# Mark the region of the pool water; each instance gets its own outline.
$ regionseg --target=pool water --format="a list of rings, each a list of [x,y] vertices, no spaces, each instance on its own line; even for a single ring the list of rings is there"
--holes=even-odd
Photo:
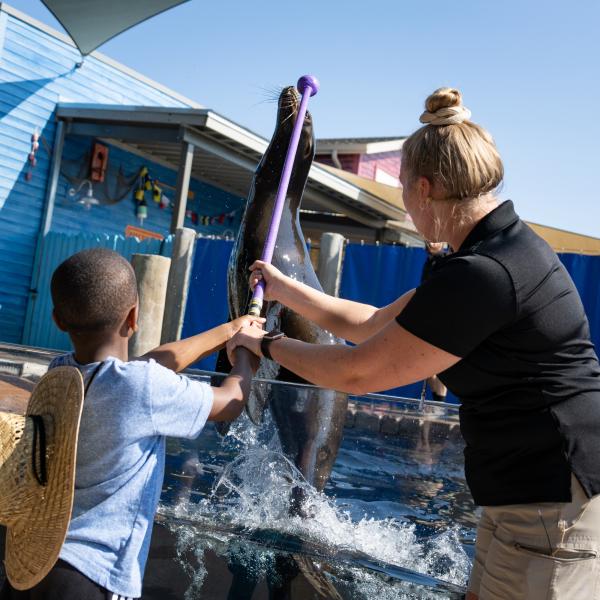
[[[470,567],[477,515],[465,483],[462,462],[463,445],[458,431],[456,407],[426,406],[422,412],[417,402],[393,400],[387,406],[393,406],[401,424],[398,435],[388,436],[356,427],[346,427],[343,441],[329,483],[321,495],[309,486],[298,471],[281,453],[274,425],[267,414],[264,425],[257,429],[243,416],[223,439],[210,423],[196,441],[168,440],[165,482],[145,579],[144,599],[154,600],[209,598],[230,600],[280,598],[306,600],[321,598],[365,599],[462,598]],[[308,500],[307,519],[290,515],[290,492],[295,487],[303,487]],[[368,400],[354,399],[353,407],[367,406]]]

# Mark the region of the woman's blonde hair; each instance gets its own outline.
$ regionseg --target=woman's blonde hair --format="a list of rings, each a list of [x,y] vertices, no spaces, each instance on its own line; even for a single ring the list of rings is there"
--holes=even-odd
[[[419,119],[426,124],[405,140],[402,149],[402,165],[407,171],[410,181],[423,175],[433,184],[444,189],[446,200],[461,200],[478,197],[496,189],[502,181],[504,172],[502,162],[491,135],[483,128],[469,120],[470,112],[463,106],[461,93],[455,88],[441,88],[430,94],[425,103],[426,110]]]

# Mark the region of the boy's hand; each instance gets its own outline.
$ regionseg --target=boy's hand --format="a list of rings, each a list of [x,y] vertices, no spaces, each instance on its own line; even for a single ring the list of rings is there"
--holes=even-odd
[[[227,350],[228,358],[231,364],[235,364],[235,348],[242,347],[247,349],[257,357],[261,357],[262,355],[260,348],[262,339],[267,333],[266,331],[257,327],[251,326],[242,329],[232,338],[228,341],[226,346]]]
[[[232,337],[241,329],[248,326],[252,326],[257,327],[261,329],[266,321],[265,318],[248,315],[244,315],[230,322],[230,338]]]

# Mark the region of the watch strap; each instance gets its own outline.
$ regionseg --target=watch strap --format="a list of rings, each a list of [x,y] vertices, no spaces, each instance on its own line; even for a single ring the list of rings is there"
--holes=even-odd
[[[270,351],[270,346],[273,341],[286,337],[285,333],[278,330],[272,330],[263,337],[261,341],[261,354],[266,358],[273,361]]]

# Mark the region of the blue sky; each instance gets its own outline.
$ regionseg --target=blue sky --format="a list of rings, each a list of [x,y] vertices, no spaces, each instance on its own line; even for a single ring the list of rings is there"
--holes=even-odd
[[[489,129],[496,140],[505,164],[506,178],[500,197],[513,199],[521,216],[532,221],[600,237],[600,192],[596,181],[600,170],[600,83],[598,66],[600,58],[600,0],[568,2],[524,0],[442,2],[438,0],[307,0],[295,3],[277,0],[192,0],[125,33],[101,47],[100,51],[268,138],[274,125],[275,109],[269,89],[294,83],[300,74],[313,73],[321,80],[321,91],[310,102],[318,137],[341,137],[407,135],[417,128],[425,96],[442,85],[459,87],[475,121]],[[11,5],[48,24],[60,27],[39,0],[10,0]]]

